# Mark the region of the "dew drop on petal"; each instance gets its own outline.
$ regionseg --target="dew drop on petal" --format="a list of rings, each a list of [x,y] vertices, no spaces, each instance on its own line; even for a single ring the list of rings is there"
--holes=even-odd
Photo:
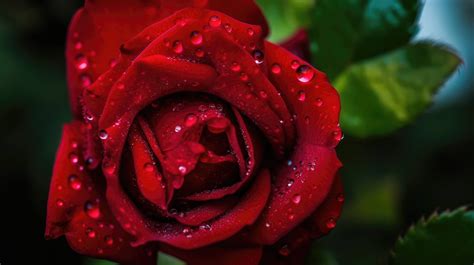
[[[313,79],[314,75],[314,71],[307,65],[300,65],[296,70],[297,75],[297,79],[301,82],[305,83],[309,82]]]
[[[238,63],[234,62],[231,64],[231,69],[232,71],[237,72],[241,70],[241,67]]]
[[[179,125],[177,125],[174,130],[176,133],[180,132],[182,129],[183,128]]]
[[[74,190],[80,190],[82,186],[82,182],[80,180],[78,176],[74,175],[70,175],[68,178],[68,182],[70,187]]]
[[[108,134],[105,130],[101,130],[100,132],[99,130],[99,138],[102,140],[106,140],[108,138]]]
[[[247,31],[247,32],[249,36],[253,36],[255,32],[252,28],[248,28]]]
[[[61,207],[65,206],[64,205],[64,201],[61,199],[57,199],[56,202],[56,206]]]
[[[182,53],[184,49],[182,44],[181,41],[177,40],[173,42],[172,48],[174,52],[178,54]]]
[[[337,201],[342,203],[343,201],[344,203],[345,198],[343,194],[339,194],[337,197]]]
[[[87,74],[81,74],[79,78],[80,82],[82,87],[85,88],[89,87],[92,83],[92,81],[91,77]]]
[[[83,70],[87,68],[89,63],[87,57],[82,54],[80,54],[75,58],[76,64],[76,68],[80,70]]]
[[[77,164],[79,161],[79,156],[75,153],[70,153],[69,156],[69,160],[70,160],[72,164]]]
[[[301,195],[297,194],[293,196],[292,201],[293,203],[298,204],[301,202]]]
[[[321,107],[323,104],[323,102],[321,98],[317,98],[314,103],[317,107]]]
[[[197,122],[197,116],[194,114],[188,114],[185,118],[185,119],[184,123],[186,127],[190,127],[196,124]]]
[[[298,100],[303,102],[304,100],[305,102],[306,97],[306,93],[302,90],[299,91],[297,97],[298,95]]]
[[[114,241],[114,239],[110,236],[105,236],[104,238],[104,242],[108,245],[111,246],[109,245],[113,245]]]
[[[272,73],[276,74],[280,74],[281,72],[281,66],[279,65],[280,64],[274,63],[271,68]]]
[[[291,63],[291,68],[295,70],[300,66],[299,62],[297,60],[293,60]]]
[[[198,31],[192,31],[190,35],[191,43],[195,45],[199,45],[203,42],[203,38],[202,34]]]
[[[252,53],[252,57],[253,57],[256,64],[262,64],[264,61],[264,53],[262,51],[258,50],[254,50]]]
[[[154,171],[154,167],[153,164],[149,163],[145,163],[144,168],[145,171],[148,172],[152,172]]]
[[[221,24],[221,19],[217,16],[211,16],[209,20],[209,25],[212,27],[219,27]]]
[[[87,201],[86,202],[84,205],[84,210],[88,216],[94,219],[98,219],[99,218],[101,214],[99,205],[95,202]]]
[[[230,25],[231,24],[226,23],[225,25],[224,23],[224,29],[229,33],[231,33],[233,29],[232,28]]]
[[[289,245],[284,245],[279,249],[278,253],[279,251],[279,254],[286,257],[287,256],[290,254],[290,250],[288,246]]]
[[[204,55],[204,51],[201,49],[196,49],[195,53],[195,57],[196,55],[197,57],[202,58]]]
[[[288,218],[290,221],[294,219],[295,215],[294,214],[290,214],[288,217]]]
[[[187,168],[184,166],[182,165],[178,167],[178,171],[183,175],[187,173]]]
[[[333,218],[329,218],[326,222],[326,226],[328,229],[332,229],[336,226],[336,222]]]
[[[86,235],[90,238],[95,238],[96,236],[96,232],[91,228],[87,228],[86,231]]]
[[[294,184],[294,180],[293,179],[289,179],[287,185],[289,187],[290,187]]]

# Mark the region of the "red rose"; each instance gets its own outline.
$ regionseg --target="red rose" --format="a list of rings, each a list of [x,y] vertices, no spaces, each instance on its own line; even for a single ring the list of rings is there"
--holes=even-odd
[[[334,149],[342,137],[338,122],[340,106],[338,94],[330,85],[325,75],[283,48],[264,40],[268,30],[265,20],[254,1],[189,0],[171,1],[89,0],[75,16],[70,27],[67,50],[68,76],[72,106],[75,120],[65,126],[57,155],[49,196],[46,237],[54,238],[64,234],[72,248],[85,255],[109,259],[128,264],[154,264],[157,250],[176,256],[190,264],[300,264],[311,239],[325,234],[335,226],[343,202],[341,182],[336,175],[340,165]]]

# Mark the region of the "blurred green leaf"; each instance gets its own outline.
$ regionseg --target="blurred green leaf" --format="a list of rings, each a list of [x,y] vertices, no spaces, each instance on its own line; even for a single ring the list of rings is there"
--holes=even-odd
[[[84,265],[117,265],[119,264],[110,261],[99,259],[86,258],[84,262]]]
[[[315,265],[313,264],[322,265],[337,265],[339,264],[335,258],[333,253],[320,247],[313,247],[309,256],[305,263],[308,265]]]
[[[419,114],[431,103],[433,95],[459,65],[461,61],[454,53],[445,47],[426,42],[411,44],[379,57],[353,65],[346,70],[333,83],[340,93],[342,106],[341,123],[345,132],[360,137],[364,137],[389,133],[413,120]]]
[[[418,30],[416,22],[421,9],[420,0],[317,0],[311,19],[311,34],[313,63],[320,69],[327,73],[330,78],[334,78],[351,64],[397,48],[406,44]]]
[[[415,225],[411,227],[404,237],[399,239],[394,249],[392,265],[428,264],[433,265],[460,264],[472,264],[474,261],[474,211],[468,211],[463,207],[450,212],[444,212],[440,214],[435,213],[426,220],[422,219]]]
[[[270,35],[269,40],[275,42],[281,41],[289,37],[298,29],[307,25],[310,21],[310,11],[314,4],[314,0],[257,0],[269,23],[270,29]]]
[[[376,180],[371,178],[369,184],[367,180],[352,188],[355,193],[354,198],[348,202],[344,213],[348,219],[357,224],[363,224],[385,226],[391,226],[396,224],[399,219],[398,209],[400,208],[399,205],[400,190],[399,183],[396,178],[390,178],[386,177],[386,178]]]
[[[162,252],[159,252],[158,254],[158,258],[157,265],[186,265],[186,263],[172,256],[166,254]]]

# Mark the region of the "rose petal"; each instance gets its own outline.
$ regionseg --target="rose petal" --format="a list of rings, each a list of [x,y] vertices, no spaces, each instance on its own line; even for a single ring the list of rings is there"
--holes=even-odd
[[[81,157],[81,148],[83,144],[82,124],[75,122],[64,126],[63,134],[56,158],[48,201],[48,208],[45,237],[54,238],[65,234],[70,246],[76,251],[82,254],[99,258],[104,258],[123,263],[139,262],[141,264],[154,264],[157,255],[152,247],[131,247],[130,243],[133,239],[129,234],[122,230],[109,210],[104,195],[104,181],[98,173],[84,169],[84,162]]]
[[[301,29],[296,32],[296,33],[279,45],[291,52],[298,57],[306,61],[310,61],[311,59],[310,48],[310,44],[307,31],[305,29]]]

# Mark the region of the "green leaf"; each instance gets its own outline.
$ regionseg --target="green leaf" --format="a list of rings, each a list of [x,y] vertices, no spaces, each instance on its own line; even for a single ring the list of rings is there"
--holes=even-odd
[[[328,74],[329,78],[334,78],[351,64],[397,48],[406,44],[418,30],[416,22],[422,6],[419,0],[317,0],[313,13],[311,24],[311,47],[314,65]]]
[[[334,258],[334,254],[327,250],[320,247],[313,246],[313,247],[307,259],[305,264],[308,265],[315,265],[313,264],[322,265],[338,265],[338,263],[335,257]]]
[[[105,260],[99,259],[88,258],[84,260],[84,265],[118,265],[117,263]]]
[[[269,23],[270,29],[270,35],[269,40],[275,42],[279,42],[291,36],[296,30],[309,24],[311,11],[314,4],[314,0],[257,0],[257,2],[262,9]]]
[[[334,85],[340,94],[342,107],[341,124],[345,132],[360,137],[364,137],[389,133],[412,121],[419,114],[431,103],[433,95],[458,66],[462,62],[453,52],[444,47],[426,42],[411,44],[379,57],[353,65],[346,70],[335,80]]]
[[[159,252],[158,254],[158,258],[157,265],[186,265],[186,263],[172,256],[166,254],[162,252]]]
[[[412,265],[426,264],[433,265],[445,265],[450,264],[455,265],[472,264],[474,261],[474,211],[468,211],[463,207],[451,212],[444,212],[440,214],[435,213],[426,220],[422,219],[415,225],[411,227],[404,237],[399,239],[394,248],[392,262],[393,265]]]

